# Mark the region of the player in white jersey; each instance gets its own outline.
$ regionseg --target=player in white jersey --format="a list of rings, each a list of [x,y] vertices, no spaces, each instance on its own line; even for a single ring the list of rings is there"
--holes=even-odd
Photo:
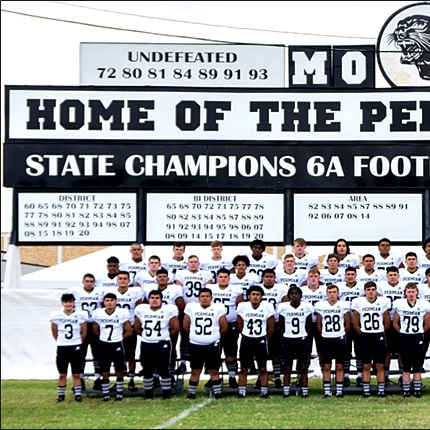
[[[144,247],[138,242],[133,242],[130,247],[131,258],[125,261],[120,263],[119,269],[123,271],[128,271],[130,275],[130,284],[135,286],[135,276],[138,272],[148,270],[147,265],[143,258],[144,252]]]
[[[333,253],[337,254],[339,258],[339,263],[338,268],[344,271],[346,268],[351,266],[357,269],[360,267],[360,258],[356,254],[352,253],[349,245],[345,239],[341,238],[336,241],[336,242],[333,248]],[[328,255],[324,257],[322,264],[324,268],[329,267],[328,262]]]
[[[398,267],[402,267],[402,255],[390,253],[391,247],[391,241],[387,238],[381,238],[378,243],[378,253],[375,254],[375,269],[381,270],[385,270],[389,267],[393,266]]]
[[[280,330],[283,334],[283,351],[284,365],[283,398],[289,397],[290,393],[291,376],[293,361],[296,359],[302,390],[302,397],[306,398],[309,394],[308,387],[307,359],[308,353],[308,334],[312,327],[312,315],[314,311],[313,307],[310,303],[301,301],[302,295],[302,291],[300,287],[293,285],[289,289],[287,295],[289,301],[280,303],[278,307],[279,321]]]
[[[209,259],[201,262],[200,267],[204,270],[209,271],[212,275],[212,282],[214,285],[217,281],[217,274],[218,270],[222,268],[226,268],[230,271],[233,267],[233,265],[230,259],[223,256],[223,244],[220,240],[215,240],[210,243],[212,257]]]
[[[260,277],[255,273],[248,273],[247,269],[249,268],[250,262],[248,256],[244,255],[238,255],[231,261],[234,267],[235,273],[232,273],[230,277],[230,285],[239,285],[242,289],[244,301],[248,300],[247,299],[247,289],[251,286],[260,283]]]
[[[148,304],[139,304],[135,309],[135,317],[134,328],[136,333],[141,336],[140,360],[143,371],[145,399],[153,399],[154,377],[154,373],[156,369],[160,377],[161,387],[164,400],[171,398],[171,378],[170,369],[172,346],[171,337],[177,335],[180,329],[178,317],[178,309],[176,305],[168,304],[162,305],[162,292],[154,289],[148,293]]]
[[[261,383],[261,397],[266,398],[269,396],[268,391],[268,378],[267,366],[268,350],[268,340],[272,336],[274,329],[274,308],[267,302],[262,300],[264,293],[263,288],[258,285],[254,285],[248,288],[248,301],[240,302],[237,308],[238,322],[238,329],[241,334],[241,339],[239,351],[240,363],[240,369],[238,385],[238,396],[243,399],[246,395],[246,389],[248,372],[255,359],[256,361]]]
[[[424,338],[424,332],[430,330],[430,303],[423,299],[418,299],[418,288],[416,284],[412,283],[408,283],[405,288],[405,294],[406,298],[397,300],[394,304],[394,326],[401,335],[400,340],[400,350],[402,355],[403,369],[403,397],[409,397],[411,383],[409,374],[413,373],[413,395],[418,398],[421,397],[421,370],[425,359]]]
[[[238,341],[239,333],[237,327],[237,314],[236,310],[238,303],[243,302],[242,287],[235,285],[230,285],[230,271],[226,268],[220,268],[217,273],[216,284],[208,285],[212,292],[212,303],[220,303],[224,305],[226,310],[226,316],[228,324],[228,330],[221,337],[221,353],[224,353],[226,367],[228,372],[230,388],[238,388],[236,378],[236,374],[238,369],[237,360]]]
[[[339,288],[332,284],[327,286],[327,293],[328,300],[320,301],[315,304],[315,309],[317,316],[317,328],[321,333],[322,338],[321,343],[321,352],[323,367],[323,377],[324,397],[331,397],[331,392],[330,383],[331,377],[332,361],[335,360],[336,373],[336,397],[339,398],[343,397],[344,370],[344,364],[346,356],[346,334],[350,329],[351,325],[350,310],[350,303],[339,300]]]
[[[406,267],[399,269],[400,280],[408,283],[413,282],[417,284],[423,283],[425,280],[425,269],[419,269],[418,264],[417,254],[414,252],[408,252],[405,257],[405,263]]]
[[[372,362],[375,364],[377,372],[378,390],[378,397],[385,397],[385,375],[384,366],[386,354],[386,346],[385,331],[390,327],[390,321],[389,310],[391,306],[390,300],[384,297],[377,296],[377,286],[375,282],[371,281],[364,284],[365,297],[361,297],[357,298],[352,301],[351,307],[354,312],[353,322],[354,328],[359,335],[360,348],[360,352],[363,362],[363,397],[370,397],[370,383]]]
[[[163,259],[163,267],[168,270],[169,273],[170,283],[174,283],[176,279],[176,272],[179,270],[183,270],[187,269],[187,261],[184,256],[186,245],[182,242],[175,242],[173,245],[173,255],[171,258]]]
[[[327,264],[328,268],[320,270],[320,279],[325,285],[330,284],[335,284],[339,282],[345,281],[344,273],[344,269],[339,269],[339,264],[340,260],[337,254],[333,253],[327,255]]]
[[[302,300],[311,303],[313,307],[318,302],[326,299],[326,286],[320,281],[320,272],[316,267],[309,269],[307,281],[302,286]],[[316,321],[316,314],[314,311],[312,318],[312,327],[308,337],[308,368],[309,368],[311,361],[313,347],[315,341],[315,347],[318,355],[322,373],[323,367],[321,360],[321,333],[317,330]],[[300,385],[300,380],[297,380],[296,385]]]
[[[421,269],[425,270],[430,267],[430,236],[423,241],[422,248],[424,252],[424,253],[418,256],[418,267]]]
[[[381,296],[389,298],[391,303],[390,314],[390,328],[386,331],[387,347],[387,351],[385,365],[385,381],[386,385],[390,385],[389,377],[392,354],[397,354],[398,367],[401,372],[402,369],[401,354],[399,350],[399,334],[393,325],[393,320],[394,314],[393,305],[395,301],[404,297],[404,289],[407,283],[403,281],[399,281],[399,269],[395,266],[391,266],[386,269],[386,275],[387,281],[380,281],[377,285],[378,292]]]
[[[357,373],[356,384],[357,388],[362,386],[362,374],[363,368],[359,350],[359,346],[358,335],[352,325],[350,329],[346,334],[347,347],[346,350],[346,356],[344,364],[344,387],[349,387],[351,382],[349,375],[351,364],[352,352],[354,349],[355,360]],[[364,296],[364,282],[359,282],[356,280],[357,276],[357,269],[351,266],[345,269],[345,282],[340,282],[336,283],[339,289],[339,300],[351,303],[355,298]],[[353,318],[353,312],[351,309],[350,316],[351,316],[351,322]]]
[[[212,303],[212,292],[210,288],[203,287],[199,292],[198,302],[188,302],[185,308],[183,326],[184,330],[189,333],[190,345],[190,359],[191,373],[189,381],[189,393],[187,398],[191,399],[195,399],[198,383],[204,366],[209,374],[214,397],[216,399],[222,398],[222,384],[219,373],[219,369],[221,357],[220,342],[221,337],[228,329],[228,324],[226,316],[226,308],[220,303]]]
[[[63,402],[65,398],[68,368],[70,363],[72,375],[75,401],[80,402],[82,390],[80,374],[83,358],[81,350],[81,345],[87,334],[87,323],[88,315],[86,312],[75,310],[75,296],[70,293],[66,293],[61,296],[61,302],[63,309],[60,311],[54,311],[50,313],[51,332],[57,344],[56,359],[56,364],[59,374],[57,391],[58,395],[57,402]]]
[[[163,266],[157,271],[156,276],[157,284],[156,289],[162,293],[162,301],[163,305],[169,304],[170,305],[175,305],[178,309],[178,315],[179,321],[183,320],[185,304],[183,297],[182,288],[178,285],[170,283],[168,271]],[[176,350],[179,337],[179,332],[171,336],[172,346],[170,372],[172,375],[172,385],[176,383],[173,375],[175,371],[177,355],[177,351]],[[155,288],[151,285],[147,285],[144,290],[144,303],[149,303],[149,293]]]
[[[292,285],[300,286],[307,278],[308,271],[306,270],[296,268],[296,262],[293,254],[286,254],[283,259],[283,268],[275,271],[276,277],[276,282],[281,283],[286,285],[287,289]]]
[[[161,262],[160,258],[156,255],[149,256],[147,267],[148,265],[148,270],[139,271],[135,276],[134,281],[134,286],[138,286],[142,289],[142,293],[146,286],[151,286],[149,287],[156,288],[157,283],[156,276],[157,271],[161,268]]]
[[[318,268],[319,262],[319,257],[315,255],[311,254],[306,251],[307,244],[304,238],[296,238],[293,242],[292,248],[292,252],[294,256],[296,263],[296,269],[306,270],[307,273],[311,268]]]
[[[369,281],[372,281],[376,283],[387,279],[385,271],[376,269],[375,266],[375,257],[371,254],[365,254],[362,259],[363,267],[357,270],[357,280],[365,283]]]
[[[117,275],[119,271],[119,260],[116,256],[112,256],[107,259],[107,273],[101,274],[103,275],[96,276],[95,287],[100,288],[103,292],[105,288],[114,287],[117,285]]]
[[[266,245],[262,240],[256,239],[250,243],[251,253],[246,255],[249,257],[250,264],[248,268],[248,273],[255,273],[261,278],[263,271],[268,268],[276,269],[279,263],[278,259],[275,256],[265,253]]]
[[[182,287],[184,301],[186,304],[190,302],[198,302],[198,298],[200,290],[210,284],[212,284],[212,276],[210,272],[200,269],[200,264],[198,256],[194,255],[190,255],[188,258],[186,270],[179,270],[176,274],[176,284]],[[181,318],[180,319],[181,326],[180,339],[180,355],[181,361],[176,371],[178,374],[186,372],[186,361],[189,360],[189,335],[183,330]]]
[[[125,358],[123,341],[132,335],[132,329],[128,310],[117,308],[117,299],[115,293],[107,293],[104,297],[102,309],[96,309],[93,313],[93,330],[95,335],[99,337],[100,341],[100,365],[102,373],[102,383],[103,401],[110,401],[109,386],[109,379],[111,366],[113,362],[116,378],[116,401],[122,401],[124,385],[124,364]]]
[[[262,300],[271,303],[274,308],[275,329],[268,343],[269,356],[272,362],[273,372],[275,379],[275,388],[282,388],[281,374],[282,334],[279,327],[279,318],[277,308],[280,303],[288,300],[287,292],[288,293],[287,287],[283,284],[276,282],[275,270],[268,268],[263,271],[262,276],[262,283],[258,284],[263,288],[264,294]],[[257,387],[259,387],[259,379],[257,382]]]
[[[118,284],[116,288],[109,288],[105,289],[105,293],[115,293],[117,300],[117,307],[126,310],[128,313],[131,326],[133,329],[134,323],[134,310],[137,305],[143,303],[143,297],[140,287],[136,287],[130,286],[130,279],[128,271],[121,271],[118,273],[117,280]],[[125,358],[128,363],[128,378],[129,376],[128,389],[131,391],[138,391],[134,381],[136,366],[136,356],[137,336],[136,332],[132,329],[132,334],[123,342],[125,353]]]
[[[94,379],[93,389],[97,390],[101,390],[101,372],[98,360],[99,350],[99,339],[94,336],[91,317],[94,310],[101,307],[103,300],[103,289],[99,288],[95,288],[95,277],[90,273],[83,275],[82,286],[78,288],[71,288],[66,292],[73,294],[75,298],[75,309],[84,311],[88,313],[87,334],[81,345],[82,355],[81,382],[82,389],[85,389],[85,384],[83,379],[83,375],[85,371],[87,353],[89,345],[91,346],[91,351],[93,359],[94,374],[95,380]]]

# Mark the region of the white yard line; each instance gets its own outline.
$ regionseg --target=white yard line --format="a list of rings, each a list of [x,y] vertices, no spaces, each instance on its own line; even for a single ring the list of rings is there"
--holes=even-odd
[[[189,408],[182,412],[177,416],[172,418],[165,423],[159,426],[153,428],[156,429],[163,429],[171,426],[175,424],[192,413],[195,412],[206,405],[215,400],[211,397],[200,403]]]

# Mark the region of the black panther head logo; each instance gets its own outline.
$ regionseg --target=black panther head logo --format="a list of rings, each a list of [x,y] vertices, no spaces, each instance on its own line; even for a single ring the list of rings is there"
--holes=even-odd
[[[399,63],[404,64],[415,65],[421,78],[426,80],[430,80],[430,17],[423,15],[413,15],[398,22],[397,26],[393,33],[387,36],[388,44],[394,42],[395,46],[403,52]]]

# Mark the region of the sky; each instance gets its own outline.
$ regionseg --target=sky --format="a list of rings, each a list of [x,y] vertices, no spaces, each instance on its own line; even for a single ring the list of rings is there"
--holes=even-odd
[[[343,45],[376,44],[378,36],[385,22],[398,10],[415,2],[393,1],[347,1],[343,2],[287,1],[250,1],[246,2],[230,1],[112,1],[95,2],[89,1],[60,2],[51,1],[1,1],[1,25],[1,104],[2,156],[5,136],[4,123],[4,85],[79,85],[79,51],[81,42],[115,43],[203,43],[230,42],[293,45]],[[3,187],[2,176],[1,211],[1,232],[10,232],[12,228],[12,189]],[[376,86],[387,86],[381,76],[376,75]]]

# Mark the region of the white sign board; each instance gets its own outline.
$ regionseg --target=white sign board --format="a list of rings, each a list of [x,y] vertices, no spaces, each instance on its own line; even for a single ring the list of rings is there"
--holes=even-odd
[[[223,44],[138,44],[116,43],[80,43],[80,85],[166,86],[185,87],[189,86],[218,87],[285,87],[285,48],[280,46],[241,45]]]
[[[284,194],[243,194],[189,193],[185,194],[179,193],[169,194],[147,193],[147,242],[171,242],[178,241],[209,242],[213,240],[220,240],[224,242],[250,242],[255,239],[260,239],[266,242],[284,242]]]
[[[57,242],[61,243],[74,242],[131,242],[136,240],[137,227],[136,223],[137,215],[136,193],[91,193],[87,192],[79,193],[23,193],[18,194],[18,239],[20,243],[27,242]]]
[[[341,237],[345,238],[350,242],[376,242],[385,236],[395,242],[421,242],[423,227],[423,207],[421,194],[400,194],[346,193],[344,194],[294,194],[294,237],[312,238],[312,242],[334,242]]]

